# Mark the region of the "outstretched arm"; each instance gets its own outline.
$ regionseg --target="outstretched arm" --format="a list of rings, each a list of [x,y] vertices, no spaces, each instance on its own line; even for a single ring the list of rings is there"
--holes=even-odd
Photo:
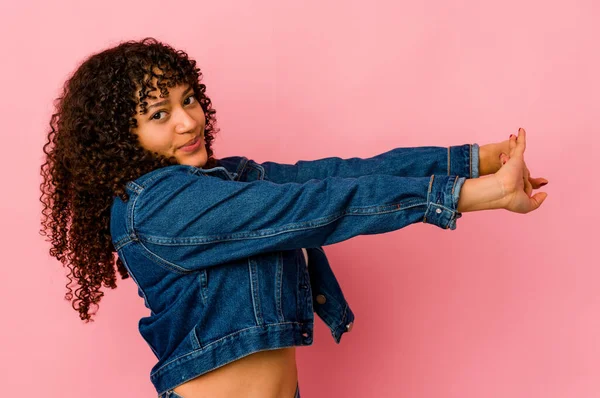
[[[355,157],[351,158],[330,157],[316,160],[301,160],[292,165],[269,161],[262,163],[257,163],[264,169],[267,180],[277,183],[285,183],[289,182],[304,183],[313,179],[321,180],[330,177],[355,178],[368,175],[380,174],[401,177],[424,177],[434,175],[453,175],[468,178],[476,178],[480,176],[479,148],[478,144],[465,144],[456,146],[444,147],[429,146],[415,147],[399,147],[372,157],[366,158]]]

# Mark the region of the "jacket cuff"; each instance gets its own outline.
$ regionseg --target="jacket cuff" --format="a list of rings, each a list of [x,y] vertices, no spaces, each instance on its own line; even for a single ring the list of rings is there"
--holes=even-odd
[[[475,143],[471,145],[471,178],[478,178],[480,177],[479,170],[479,145]]]
[[[354,314],[348,305],[346,305],[342,321],[335,329],[331,330],[332,335],[336,343],[339,344],[341,340],[342,335],[348,332],[352,329],[355,318]]]
[[[470,178],[479,178],[479,144],[463,144],[465,145],[453,146],[448,147],[448,176],[456,176]]]
[[[423,222],[435,225],[441,228],[453,230],[456,229],[456,220],[462,217],[462,213],[457,211],[457,207],[461,189],[467,177],[432,175],[430,181],[427,198],[427,207],[424,217]]]

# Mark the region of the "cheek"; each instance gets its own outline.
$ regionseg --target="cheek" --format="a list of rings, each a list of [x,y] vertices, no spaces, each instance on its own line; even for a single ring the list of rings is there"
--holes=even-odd
[[[139,135],[141,144],[145,148],[149,150],[154,151],[161,153],[171,151],[172,147],[172,142],[171,135],[159,129],[144,129],[144,131],[141,131]]]

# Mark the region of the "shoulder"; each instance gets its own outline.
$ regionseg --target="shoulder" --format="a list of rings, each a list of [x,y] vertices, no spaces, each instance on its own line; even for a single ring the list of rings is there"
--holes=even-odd
[[[134,190],[139,191],[149,188],[163,181],[179,176],[191,175],[196,167],[185,165],[178,165],[180,164],[163,167],[154,170],[139,177],[128,184],[130,188],[134,188]]]

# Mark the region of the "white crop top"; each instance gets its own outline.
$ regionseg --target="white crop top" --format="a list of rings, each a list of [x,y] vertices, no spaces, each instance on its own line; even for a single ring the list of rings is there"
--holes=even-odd
[[[307,252],[305,248],[302,248],[302,249],[305,259],[306,264],[308,265],[308,256]]]

